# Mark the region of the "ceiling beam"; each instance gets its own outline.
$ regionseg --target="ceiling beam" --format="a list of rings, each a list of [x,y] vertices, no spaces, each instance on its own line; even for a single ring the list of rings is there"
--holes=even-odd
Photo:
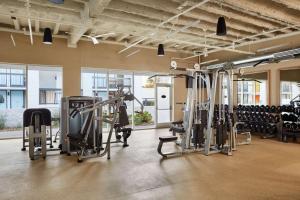
[[[59,22],[59,21],[61,17],[59,16],[63,16],[63,18],[61,24],[78,27],[82,27],[83,26],[81,22],[82,21],[79,14],[73,13],[69,13],[64,11],[60,11],[54,8],[50,8],[42,7],[31,6],[30,9],[30,19],[33,20],[37,20],[41,22],[55,23]],[[27,19],[28,15],[27,10],[22,2],[7,0],[1,0],[0,3],[1,4],[0,11],[0,15],[9,16],[15,16],[16,18],[23,19]]]
[[[159,19],[154,19],[146,17],[141,16],[137,16],[134,14],[123,12],[119,12],[114,10],[110,10],[109,8],[105,11],[104,11],[102,15],[108,17],[125,21],[125,20],[129,22],[137,23],[137,25],[142,24],[147,24],[152,26],[156,29],[158,23],[160,22]],[[223,42],[224,40],[230,42],[236,39],[237,38],[232,35],[227,34],[229,35],[223,37],[219,37],[214,34],[216,33],[209,32],[212,34],[211,37],[204,38],[206,37],[203,36],[207,33],[202,30],[198,28],[192,27],[189,28],[181,31],[181,33],[190,34],[192,34],[199,39],[203,39],[216,41]],[[168,24],[158,29],[158,33],[160,29],[167,29],[170,31],[165,35],[162,36],[164,37],[168,35],[171,34],[177,30],[182,29],[184,26],[182,22],[182,25],[174,25]],[[249,34],[243,34],[244,37],[249,36]],[[171,29],[175,29],[172,32]],[[154,30],[150,32],[155,32],[155,30]],[[177,34],[172,36],[176,36],[178,33]],[[190,21],[186,21],[187,23]],[[215,28],[214,26],[214,30],[215,32]],[[200,24],[202,25],[201,21]],[[212,31],[212,26],[211,29]]]
[[[294,9],[300,11],[300,7],[299,0],[271,0],[273,1],[280,4],[284,5],[289,8],[292,9]]]
[[[77,47],[77,43],[80,39],[88,30],[93,28],[93,21],[90,19],[89,14],[89,8],[88,4],[85,4],[84,10],[81,13],[81,21],[83,26],[81,27],[73,27],[70,33],[69,32],[68,43],[68,47],[72,47],[75,48]]]
[[[256,53],[254,53],[249,51],[245,51],[236,49],[228,48],[224,48],[222,47],[209,45],[197,43],[191,42],[180,40],[175,40],[171,39],[173,40],[169,40],[175,42],[179,44],[186,44],[192,46],[199,47],[203,47],[217,49],[221,50],[234,52],[237,53],[252,55]]]
[[[16,30],[20,30],[20,25],[19,20],[15,17],[11,17],[12,20],[15,28]]]
[[[122,0],[125,2],[129,3],[143,6],[155,9],[160,11],[161,12],[165,12],[174,14],[178,13],[178,9],[177,9],[180,4],[171,1],[151,0],[152,1],[146,0],[138,0],[140,1],[132,0]],[[185,17],[192,18],[195,20],[199,19],[201,20],[201,24],[200,25],[203,29],[208,30],[215,32],[217,19],[218,19],[218,16],[213,14],[200,12],[195,9],[187,13],[180,17],[181,18]],[[254,33],[256,33],[261,30],[256,27],[250,26],[244,26],[233,21],[232,22],[227,24],[227,26],[231,28],[229,29],[228,30],[228,34],[236,36],[239,35],[244,35]]]
[[[59,33],[60,24],[58,23],[56,23],[53,30],[53,34],[55,34],[55,35]]]
[[[294,15],[281,7],[281,6],[270,3],[270,1],[252,0],[253,1],[245,0],[238,0],[240,1],[232,0],[223,0],[224,2],[250,11],[255,12],[261,15],[276,19],[289,24],[293,24],[295,25],[299,24],[299,17],[296,16],[298,15]]]
[[[102,13],[107,6],[108,6],[111,1],[112,0],[89,0],[90,17],[96,17]]]
[[[34,26],[36,34],[37,33],[41,32],[40,31],[40,25],[39,20],[34,20],[35,22],[35,26]]]
[[[12,33],[24,34],[24,32],[20,30],[17,30],[9,28],[4,28],[0,27],[0,31]],[[165,49],[165,51],[181,53],[188,55],[192,54],[190,53],[192,52],[184,51],[179,51],[172,49]],[[104,41],[101,43],[110,44],[124,46],[124,43],[112,41]],[[157,47],[154,47],[142,45],[137,45],[136,47],[140,48],[149,49],[157,49]],[[54,38],[59,38],[68,39],[68,37],[64,35],[53,35]],[[40,36],[42,37],[44,35],[41,33],[35,33],[34,31],[33,35]],[[83,38],[79,39],[82,41],[86,41],[90,42],[90,40],[88,39]]]
[[[115,41],[120,42],[131,35],[127,34],[122,34],[124,33],[121,34],[115,38]]]
[[[239,21],[244,24],[247,24],[265,29],[276,28],[278,27],[278,24],[256,17],[254,17],[245,13],[240,12],[223,5],[222,6],[218,5],[215,3],[208,2],[208,3],[199,8],[199,12],[208,12],[214,14],[215,14]],[[197,2],[197,0],[191,0],[191,4],[193,4]],[[172,0],[175,2],[181,2],[181,0]]]
[[[235,48],[245,47],[250,45],[254,45],[260,43],[267,42],[279,39],[282,39],[295,36],[299,36],[300,35],[300,31],[297,31],[293,32],[276,36],[275,37],[263,39],[255,41],[246,42],[235,46]],[[210,50],[209,49],[208,54],[215,53],[222,51],[222,49],[213,49],[215,50]],[[194,57],[196,56],[188,56],[190,57],[182,58],[183,59],[189,59]],[[204,55],[205,54],[200,54],[200,56]],[[226,47],[229,48],[231,47]]]
[[[109,14],[120,17],[128,17],[124,14],[127,14],[129,18],[134,18],[135,20],[140,19],[139,21],[144,20],[157,20],[158,24],[162,19],[166,19],[169,18],[173,16],[173,14],[168,12],[164,12],[155,9],[140,5],[136,5],[131,3],[127,3],[122,1],[112,1],[107,8],[107,10],[103,13]],[[203,27],[205,24],[205,22],[201,22],[198,24],[194,24],[193,26],[189,27],[187,31],[193,32],[198,35],[204,37],[202,36],[206,34],[207,33],[203,31]],[[180,17],[177,21],[176,19],[176,24],[175,28],[179,29],[192,21],[197,21],[190,18],[184,17]],[[214,34],[206,40],[211,40],[209,39],[220,41],[224,41],[224,39],[231,40],[235,39],[235,36],[233,37],[228,36],[220,38]],[[206,32],[215,33],[215,23],[214,25],[210,25],[210,30]],[[170,23],[169,25],[164,25],[170,27],[171,27]]]

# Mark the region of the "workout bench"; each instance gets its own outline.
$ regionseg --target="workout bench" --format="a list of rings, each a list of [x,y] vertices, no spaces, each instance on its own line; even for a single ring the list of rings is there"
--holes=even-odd
[[[168,153],[162,153],[162,150],[161,152],[163,144],[169,142],[176,142],[178,138],[177,136],[172,136],[172,135],[170,136],[165,136],[159,137],[159,144],[157,148],[158,153],[164,158],[167,158],[169,156],[177,155],[181,154],[180,155],[182,154],[180,152]]]

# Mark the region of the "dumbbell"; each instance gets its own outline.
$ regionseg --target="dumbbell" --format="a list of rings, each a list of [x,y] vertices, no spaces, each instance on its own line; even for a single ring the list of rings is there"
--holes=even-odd
[[[275,117],[275,123],[281,122],[280,121],[280,117],[281,116],[277,115]]]
[[[242,111],[242,105],[238,105],[237,107],[237,111]]]
[[[282,107],[281,106],[277,106],[276,108],[276,112],[279,113],[283,112],[282,111]]]
[[[251,131],[251,132],[255,132],[255,123],[249,123],[249,127]]]
[[[294,112],[294,106],[290,105],[289,104],[288,109],[287,107],[288,112]]]
[[[276,106],[272,105],[270,108],[270,112],[272,113],[276,113]]]
[[[267,133],[271,134],[275,134],[277,130],[277,129],[276,125],[270,125],[270,123],[267,129]]]
[[[287,110],[287,106],[286,105],[282,105],[284,106],[281,106],[281,112],[289,112]]]
[[[294,131],[296,131],[298,127],[298,124],[294,123],[291,123],[291,129]]]
[[[265,112],[269,112],[268,113],[270,112],[270,107],[271,106],[267,105],[265,107]]]
[[[281,114],[281,117],[282,121],[289,121],[289,115],[287,114]]]
[[[254,107],[254,112],[259,112],[260,110],[259,106],[257,105],[255,106]]]
[[[266,109],[264,105],[261,105],[260,108],[260,112],[266,112]]]
[[[283,124],[283,128],[288,128],[286,129],[290,128],[290,123],[288,122],[284,122]]]

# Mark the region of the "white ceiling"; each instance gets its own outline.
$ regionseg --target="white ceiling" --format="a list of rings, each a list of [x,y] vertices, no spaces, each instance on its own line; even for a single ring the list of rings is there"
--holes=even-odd
[[[75,47],[84,34],[95,35],[111,32],[116,34],[101,38],[99,40],[117,43],[121,43],[128,47],[134,44],[155,48],[159,43],[163,43],[167,49],[172,49],[178,51],[194,53],[196,51],[200,53],[222,51],[230,51],[235,53],[251,55],[255,52],[239,50],[239,47],[250,42],[260,42],[272,38],[281,37],[292,34],[300,34],[300,5],[299,0],[204,0],[81,0],[66,0],[63,5],[54,4],[46,0],[11,0],[0,0],[0,30],[4,31],[19,32],[28,31],[28,20],[30,18],[34,34],[41,34],[44,28],[49,27],[55,36],[67,37],[69,47]],[[226,36],[215,36],[216,24],[219,16],[225,16],[228,31]],[[180,14],[190,8],[191,11]]]

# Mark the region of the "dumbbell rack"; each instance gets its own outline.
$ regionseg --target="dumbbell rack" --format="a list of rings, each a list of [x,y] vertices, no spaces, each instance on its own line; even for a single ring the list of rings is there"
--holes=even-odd
[[[237,122],[243,122],[244,124],[243,128],[246,130],[250,130],[252,134],[256,135],[254,134],[260,135],[262,139],[272,138],[276,137],[277,133],[278,133],[280,120],[280,116],[278,112],[278,109],[272,109],[271,110],[269,106],[255,106],[251,105],[253,106],[239,106],[236,111],[237,118]]]
[[[288,137],[293,137],[293,141],[297,141],[297,138],[300,137],[300,107],[298,107],[296,108],[285,110],[281,113],[282,122],[281,123],[281,140],[284,142],[288,142]]]

